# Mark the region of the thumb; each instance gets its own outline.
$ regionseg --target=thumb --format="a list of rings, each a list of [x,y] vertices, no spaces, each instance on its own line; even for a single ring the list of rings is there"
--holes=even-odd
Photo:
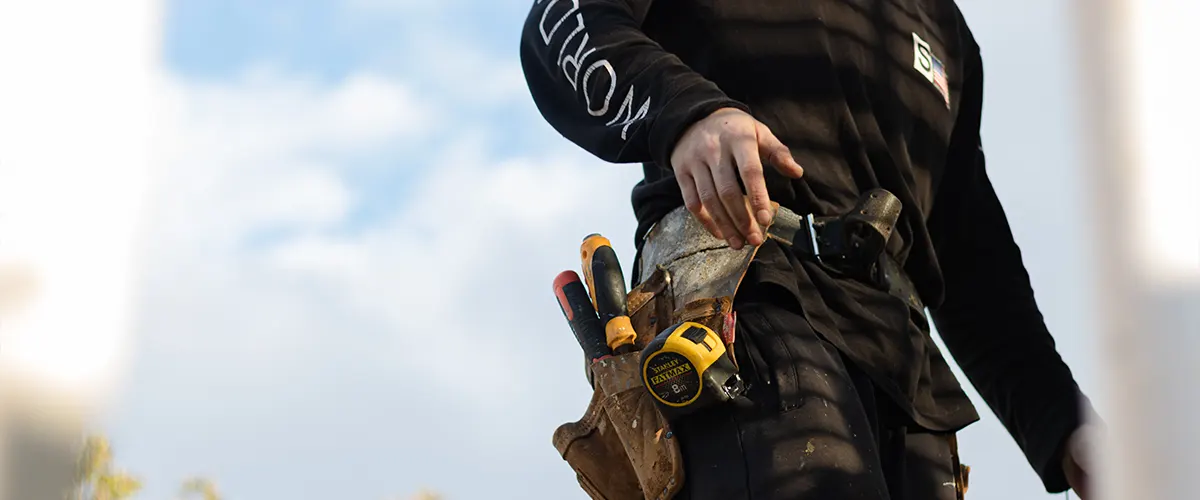
[[[758,144],[760,155],[766,163],[770,163],[776,170],[789,177],[798,178],[802,176],[804,172],[803,168],[796,162],[789,149],[764,125],[759,122],[757,129]]]

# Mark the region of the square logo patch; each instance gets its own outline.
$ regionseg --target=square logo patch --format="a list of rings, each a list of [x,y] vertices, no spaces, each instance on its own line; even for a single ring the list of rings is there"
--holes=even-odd
[[[950,93],[947,74],[943,62],[934,55],[928,43],[923,40],[915,31],[913,35],[914,48],[914,68],[926,78],[938,91],[942,96],[948,109],[950,106]]]

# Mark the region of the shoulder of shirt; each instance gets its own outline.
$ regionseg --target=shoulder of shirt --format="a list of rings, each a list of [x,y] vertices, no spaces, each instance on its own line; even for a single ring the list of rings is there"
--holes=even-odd
[[[981,49],[967,21],[966,17],[961,10],[955,0],[943,0],[949,4],[954,16],[955,23],[958,31],[958,35],[961,42],[965,58],[970,58],[977,59],[981,57]]]

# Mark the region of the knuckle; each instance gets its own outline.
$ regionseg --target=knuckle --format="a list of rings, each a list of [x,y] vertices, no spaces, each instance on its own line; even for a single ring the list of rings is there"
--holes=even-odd
[[[726,199],[730,198],[739,197],[743,194],[742,193],[739,187],[734,183],[723,183],[718,189],[721,197]]]
[[[719,227],[724,228],[728,226],[729,222],[728,217],[722,205],[720,205],[718,200],[718,202],[711,204],[705,206],[709,208],[708,212],[714,221]]]
[[[673,153],[669,161],[671,167],[674,172],[678,173],[685,168],[686,168],[687,162],[684,156],[678,150]]]
[[[711,159],[719,155],[721,151],[721,138],[717,135],[710,135],[700,142],[695,152],[702,158],[707,159]]]
[[[738,166],[744,178],[748,177],[753,178],[761,177],[763,173],[763,168],[762,163],[756,160],[752,160]]]
[[[695,213],[699,213],[703,209],[703,205],[697,198],[693,197],[689,197],[685,202],[685,207],[691,212]]]
[[[732,143],[739,143],[754,142],[756,136],[753,129],[742,127],[731,127],[725,129],[722,134],[724,139]]]

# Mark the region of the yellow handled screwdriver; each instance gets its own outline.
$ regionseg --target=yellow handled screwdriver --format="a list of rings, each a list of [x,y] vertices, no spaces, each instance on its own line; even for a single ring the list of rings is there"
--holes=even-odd
[[[590,296],[601,321],[604,325],[607,342],[615,356],[635,351],[636,333],[627,314],[626,303],[626,289],[623,274],[616,253],[608,239],[599,234],[591,234],[585,238],[581,246],[581,255],[583,270]]]

